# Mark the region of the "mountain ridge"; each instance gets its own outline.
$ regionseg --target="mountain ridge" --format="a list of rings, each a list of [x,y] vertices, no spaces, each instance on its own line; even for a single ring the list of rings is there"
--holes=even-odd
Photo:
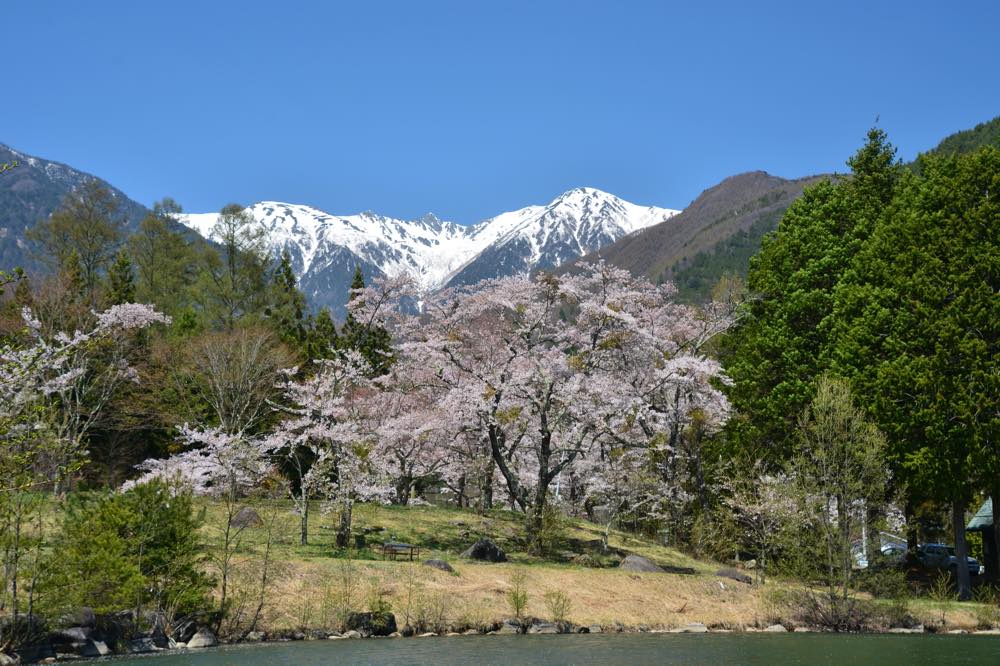
[[[360,266],[367,277],[411,273],[424,291],[474,283],[484,279],[527,272],[539,268],[550,268],[579,257],[628,234],[672,218],[679,210],[637,205],[595,188],[580,187],[569,190],[545,205],[532,205],[500,214],[468,227],[428,214],[414,220],[403,220],[368,211],[351,215],[336,215],[307,205],[263,200],[245,208],[265,231],[275,256],[287,250],[302,289],[314,304],[328,306],[338,313],[346,299],[354,266]],[[179,222],[209,238],[217,213],[195,213],[178,215]]]

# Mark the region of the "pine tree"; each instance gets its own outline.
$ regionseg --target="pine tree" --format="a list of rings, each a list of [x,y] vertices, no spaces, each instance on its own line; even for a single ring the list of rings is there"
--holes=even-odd
[[[340,338],[340,348],[357,350],[365,359],[371,368],[372,376],[379,376],[385,374],[394,361],[391,345],[391,337],[388,331],[380,326],[358,321],[349,307],[347,316]],[[357,265],[352,281],[349,305],[359,298],[365,284],[361,268]]]
[[[135,302],[135,288],[132,262],[127,250],[121,249],[116,257],[114,262],[109,270],[108,280],[109,284],[108,300],[111,305]]]
[[[83,298],[87,290],[82,267],[79,256],[76,250],[71,250],[62,263],[61,268],[61,276],[71,297],[75,300],[79,300]]]
[[[724,355],[727,372],[734,381],[729,396],[742,418],[732,420],[729,429],[737,446],[757,458],[764,457],[776,462],[787,459],[795,445],[793,434],[798,416],[815,395],[817,378],[830,368],[835,288],[890,203],[903,168],[895,161],[895,150],[882,130],[870,129],[865,145],[849,160],[852,176],[811,186],[787,209],[775,234],[765,237],[761,252],[752,259],[746,285],[754,295],[738,325],[728,334]]]
[[[324,308],[311,320],[307,336],[306,355],[308,359],[332,359],[340,345],[340,341],[336,326],[328,308]]]
[[[273,274],[271,290],[271,304],[265,311],[281,340],[296,350],[307,351],[307,333],[306,302],[305,297],[299,289],[291,264],[291,259],[287,250],[283,250],[279,263]]]

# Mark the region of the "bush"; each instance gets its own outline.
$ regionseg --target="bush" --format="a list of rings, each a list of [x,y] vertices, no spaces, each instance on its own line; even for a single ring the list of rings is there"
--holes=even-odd
[[[879,615],[877,607],[872,602],[854,597],[845,598],[839,595],[812,591],[791,593],[790,598],[795,621],[808,626],[817,627],[838,632],[859,632],[873,629],[879,625]]]
[[[977,622],[977,627],[981,629],[991,629],[1000,626],[1000,596],[995,588],[984,583],[977,591],[975,595],[975,600],[977,603],[975,610],[975,614]]]
[[[544,596],[546,607],[552,620],[557,623],[561,623],[566,622],[571,611],[571,602],[567,594],[561,591],[549,591]]]
[[[859,589],[870,594],[874,597],[885,599],[899,599],[909,595],[910,589],[907,583],[905,572],[897,568],[872,566],[857,574],[856,583]]]
[[[514,616],[519,620],[523,618],[528,604],[528,594],[526,584],[526,577],[523,571],[515,571],[512,575],[510,581],[510,586],[506,593],[506,598],[509,606]]]
[[[203,521],[203,514],[195,514],[190,493],[182,491],[163,481],[156,480],[135,487],[124,493],[99,495],[81,494],[71,497],[60,530],[46,564],[42,587],[46,605],[54,610],[90,605],[99,613],[148,607],[172,616],[206,609],[210,604],[209,594],[214,581],[202,571],[206,553],[196,534]]]

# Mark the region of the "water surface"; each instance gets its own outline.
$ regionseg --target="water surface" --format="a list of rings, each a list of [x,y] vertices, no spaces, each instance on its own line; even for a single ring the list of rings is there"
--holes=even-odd
[[[416,664],[472,664],[479,666],[490,664],[549,665],[555,664],[652,665],[785,664],[859,666],[863,664],[908,665],[1000,664],[1000,637],[980,636],[780,634],[612,634],[608,635],[478,636],[293,642],[223,647],[212,650],[123,659],[115,662],[151,666],[315,666],[331,664],[371,664],[401,666]]]

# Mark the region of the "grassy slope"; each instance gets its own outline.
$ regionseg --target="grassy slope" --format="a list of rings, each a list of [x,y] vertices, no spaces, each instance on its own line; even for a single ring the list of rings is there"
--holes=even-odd
[[[520,524],[514,514],[498,512],[484,518],[469,511],[434,507],[389,507],[362,505],[355,511],[355,529],[385,528],[371,533],[368,540],[376,545],[389,538],[421,546],[420,560],[435,556],[451,563],[457,574],[450,574],[414,563],[382,561],[370,549],[343,551],[334,549],[330,518],[314,510],[310,519],[310,545],[298,546],[298,519],[284,502],[272,505],[279,539],[275,555],[282,571],[270,598],[262,625],[269,630],[323,628],[336,626],[332,600],[344,593],[344,577],[354,580],[353,607],[362,608],[372,579],[387,596],[400,621],[417,605],[438,607],[451,624],[484,625],[511,615],[505,596],[514,572],[524,572],[529,594],[528,615],[551,617],[543,597],[546,592],[563,591],[572,603],[569,619],[578,624],[624,625],[668,628],[698,621],[710,626],[733,628],[766,625],[778,620],[781,614],[772,600],[774,590],[788,589],[789,582],[773,582],[762,590],[714,576],[719,564],[697,560],[676,550],[621,532],[612,532],[610,547],[642,555],[662,565],[692,567],[697,574],[637,574],[619,570],[615,555],[603,559],[604,568],[586,568],[565,561],[569,552],[546,559],[529,556],[519,547]],[[511,555],[511,562],[498,565],[462,560],[458,554],[480,536],[492,536]],[[565,539],[553,552],[585,550],[586,542],[600,539],[600,528],[584,521],[569,520],[565,530]],[[251,564],[265,530],[252,528],[245,533],[246,542],[237,559],[245,565]],[[220,533],[216,526],[224,524],[220,506],[208,504],[207,539],[217,545]],[[959,626],[975,625],[968,607],[949,611],[949,622]],[[932,617],[937,611],[925,602],[917,615]],[[268,509],[260,512],[267,521]]]

